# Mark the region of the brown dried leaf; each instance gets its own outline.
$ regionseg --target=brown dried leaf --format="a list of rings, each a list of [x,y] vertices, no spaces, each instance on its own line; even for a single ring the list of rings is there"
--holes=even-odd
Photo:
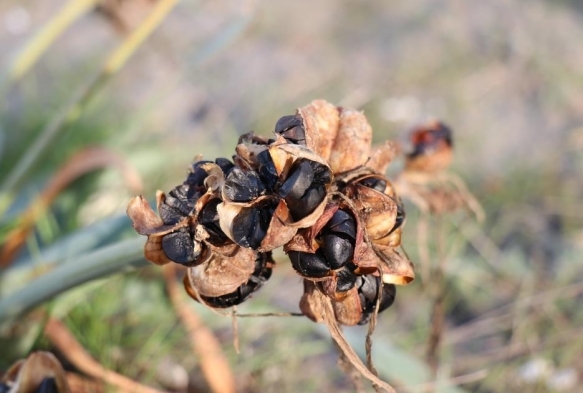
[[[363,113],[355,110],[343,109],[340,113],[340,119],[339,130],[330,155],[329,164],[335,174],[345,172],[361,166],[365,164],[369,158],[371,150],[372,133],[372,129]]]
[[[319,297],[321,294],[316,286],[317,284],[305,278],[303,282],[304,286],[304,292],[300,301],[300,309],[304,315],[313,321],[319,323],[324,322],[324,310],[321,303]]]
[[[187,274],[191,283],[201,295],[211,297],[218,297],[232,292],[247,281],[252,274],[255,268],[256,252],[248,248],[237,247],[235,253],[230,256],[223,256],[215,254],[206,262],[202,264],[188,269]]]

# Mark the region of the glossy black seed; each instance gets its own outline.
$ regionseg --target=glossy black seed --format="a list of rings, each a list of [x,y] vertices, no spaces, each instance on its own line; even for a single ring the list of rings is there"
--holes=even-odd
[[[396,294],[396,287],[392,284],[383,284],[379,277],[368,275],[366,276],[359,276],[356,281],[356,285],[358,289],[359,298],[362,306],[363,314],[359,323],[360,325],[368,323],[375,310],[379,287],[382,284],[382,289],[379,307],[379,313],[388,308],[393,304]]]
[[[171,190],[159,207],[159,214],[165,224],[169,225],[173,225],[179,222],[184,217],[190,214],[198,197],[191,199],[189,199],[188,194],[190,186],[185,184],[178,186]]]
[[[314,172],[309,161],[301,160],[291,170],[287,180],[282,185],[279,190],[279,195],[283,198],[289,198],[300,199],[305,194],[307,190],[312,184],[314,180]]]
[[[219,246],[219,245],[223,245],[229,241],[228,237],[225,234],[220,227],[219,220],[219,216],[217,210],[217,205],[223,201],[217,198],[210,201],[204,206],[200,213],[198,217],[198,223],[203,225],[209,235],[209,239],[208,240],[211,244]]]
[[[265,186],[269,191],[273,191],[275,189],[278,179],[277,171],[268,150],[264,150],[257,155],[257,160],[259,164],[258,171],[259,175]]]
[[[344,234],[352,239],[356,239],[356,226],[354,218],[348,213],[343,210],[337,210],[332,217],[326,224],[322,230],[324,234],[334,233],[339,234]]]
[[[329,184],[332,180],[332,173],[330,169],[326,166],[321,164],[314,161],[309,161],[312,168],[314,172],[314,183],[318,184],[323,185]]]
[[[379,312],[381,312],[390,307],[394,302],[396,295],[396,286],[393,284],[383,284],[383,289],[381,301],[379,307]]]
[[[318,249],[315,254],[306,253],[297,251],[289,251],[288,255],[291,261],[293,268],[304,277],[311,277],[316,278],[323,277],[329,274],[330,269],[322,251]]]
[[[189,173],[187,178],[184,183],[190,186],[194,186],[195,189],[199,187],[204,187],[204,180],[208,177],[208,173],[200,166],[207,163],[211,163],[211,161],[199,161],[194,163],[190,173]]]
[[[317,206],[323,201],[326,196],[325,188],[319,186],[315,188],[309,188],[303,197],[299,199],[289,198],[285,199],[286,202],[291,215],[294,221],[298,221],[304,218],[314,211]]]
[[[190,264],[197,260],[196,259],[200,255],[194,251],[194,242],[191,236],[184,227],[178,231],[167,234],[162,238],[162,248],[167,257],[174,262],[181,264]]]
[[[303,126],[303,118],[299,115],[291,115],[289,116],[284,116],[278,120],[275,126],[275,133],[282,135],[287,141],[291,143],[306,146],[305,135],[305,130]]]
[[[401,227],[404,222],[406,217],[404,207],[401,201],[397,201],[397,212],[395,224],[391,230],[390,230],[389,234],[393,232],[400,227]]]
[[[38,387],[35,391],[35,393],[62,393],[64,392],[59,392],[56,382],[55,378],[51,377],[45,377],[41,382]]]
[[[376,190],[384,193],[386,189],[387,185],[386,181],[384,179],[376,178],[367,178],[359,182],[361,184],[365,186]]]
[[[220,167],[226,177],[234,167],[234,166],[233,162],[226,158],[217,158],[216,160],[215,158],[215,163]]]
[[[353,288],[356,284],[357,276],[352,272],[349,269],[343,268],[336,271],[337,283],[336,288],[336,292],[344,292],[349,290]]]
[[[232,235],[235,242],[244,247],[256,249],[260,246],[267,233],[275,208],[275,204],[267,204],[260,206],[255,206],[243,209],[235,218],[232,225],[233,229]]]
[[[1,382],[0,383],[0,393],[7,393],[9,392],[11,388],[7,385]]]
[[[352,260],[354,251],[354,241],[334,234],[322,236],[323,243],[322,248],[327,261],[331,269],[338,269],[344,266],[348,261]]]
[[[271,260],[271,253],[259,253],[256,262],[256,266],[254,271],[248,281],[231,293],[217,297],[212,297],[200,296],[209,306],[217,308],[225,308],[240,304],[246,300],[252,293],[256,291],[271,277],[272,269],[267,262]]]
[[[227,197],[234,202],[249,202],[256,198],[265,192],[265,187],[258,174],[254,171],[248,171],[246,172],[235,166],[232,170],[226,180],[223,189]]]

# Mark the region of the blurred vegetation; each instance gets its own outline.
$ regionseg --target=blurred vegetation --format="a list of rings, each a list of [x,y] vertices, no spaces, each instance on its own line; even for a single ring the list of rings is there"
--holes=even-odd
[[[469,4],[458,1],[375,2],[337,1],[215,1],[111,0],[93,1],[59,0],[1,0],[0,9],[0,245],[5,243],[24,213],[65,164],[85,148],[99,146],[116,155],[141,176],[144,195],[153,202],[156,189],[167,190],[180,183],[193,156],[212,157],[231,155],[238,135],[251,130],[267,135],[278,118],[317,98],[363,109],[373,126],[376,142],[391,138],[405,144],[411,126],[432,116],[442,119],[454,129],[456,159],[453,171],[461,175],[486,210],[487,220],[481,227],[459,213],[429,222],[432,230],[438,228],[445,240],[446,320],[438,379],[452,382],[437,385],[436,391],[509,392],[576,392],[583,378],[581,325],[583,314],[577,306],[583,295],[583,213],[583,51],[583,14],[578,1],[485,1]],[[37,220],[13,262],[0,271],[0,371],[33,349],[55,350],[42,331],[48,314],[61,319],[90,354],[104,366],[143,383],[165,389],[159,369],[170,362],[189,372],[191,392],[208,390],[197,359],[189,349],[188,336],[166,295],[159,267],[147,266],[124,209],[134,192],[123,169],[104,166],[71,179]],[[218,337],[242,392],[277,391],[354,391],[349,378],[336,367],[337,355],[324,329],[303,318],[248,318],[239,320],[240,354],[234,350],[232,323],[195,304],[189,304]],[[424,361],[433,300],[426,289],[433,277],[421,274],[412,285],[400,289],[395,305],[379,319],[373,352],[379,374],[404,391],[426,391],[429,373]],[[241,311],[297,311],[302,285],[282,254],[274,277]],[[142,44],[127,48],[128,62],[110,69],[111,60],[155,10],[162,12]],[[413,261],[420,261],[418,242],[419,212],[407,204],[408,219],[403,236],[404,246]],[[13,73],[21,58],[54,26],[62,28],[24,74]],[[364,349],[364,328],[346,328],[346,335],[356,348]],[[439,257],[438,245],[432,240],[427,250],[434,260]],[[33,163],[15,177],[25,158]]]

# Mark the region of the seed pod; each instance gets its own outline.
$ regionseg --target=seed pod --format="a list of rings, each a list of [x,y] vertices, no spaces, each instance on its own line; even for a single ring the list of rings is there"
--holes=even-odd
[[[451,163],[453,155],[452,152],[452,134],[451,129],[441,122],[436,121],[432,121],[413,130],[410,138],[413,145],[413,151],[407,154],[405,164],[405,171],[431,173],[438,173],[448,168]]]
[[[270,252],[268,253],[258,253],[255,262],[255,268],[248,280],[231,293],[215,297],[200,295],[195,287],[192,286],[187,276],[184,277],[184,285],[187,292],[193,299],[197,300],[201,299],[209,306],[215,308],[225,308],[234,306],[240,304],[246,300],[266,282],[270,277],[275,263]]]
[[[355,200],[355,204],[362,219],[367,233],[370,240],[374,242],[389,235],[395,226],[398,207],[396,202],[386,194],[359,182],[351,185],[347,190],[347,195]],[[368,182],[369,184],[379,188],[387,184],[380,178],[370,177],[360,181]]]
[[[356,168],[365,164],[370,156],[372,136],[372,129],[362,112],[346,109],[340,110],[339,129],[329,159],[329,163],[333,173],[342,173]]]
[[[376,244],[373,247],[376,255],[378,256],[380,260],[379,267],[381,271],[381,278],[383,282],[387,284],[406,285],[413,281],[415,276],[413,264],[409,260],[398,253],[393,247]]]
[[[238,289],[241,285],[245,284],[256,269],[256,260],[258,253],[250,249],[235,246],[231,248],[229,253],[224,255],[213,253],[211,258],[204,263],[194,267],[188,268],[187,273],[188,279],[191,284],[201,296],[212,297],[218,297],[232,293]]]

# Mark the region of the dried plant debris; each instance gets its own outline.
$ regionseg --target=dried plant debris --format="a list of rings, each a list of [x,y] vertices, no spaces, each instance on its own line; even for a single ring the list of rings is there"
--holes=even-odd
[[[313,321],[326,323],[331,330],[339,332],[337,324],[349,325],[366,324],[379,313],[390,307],[395,299],[396,285],[406,285],[414,279],[414,269],[410,261],[398,252],[405,213],[395,187],[383,173],[398,152],[392,141],[372,148],[372,128],[363,114],[355,110],[337,107],[323,100],[315,100],[292,115],[284,116],[276,122],[272,139],[258,136],[251,132],[240,137],[232,160],[221,158],[211,161],[199,160],[193,164],[185,181],[167,193],[157,192],[157,215],[142,196],[133,198],[128,207],[128,213],[137,232],[148,237],[145,247],[145,257],[156,264],[177,263],[188,267],[184,282],[187,293],[194,299],[212,308],[224,308],[238,305],[252,296],[269,278],[275,265],[270,252],[282,246],[297,273],[304,278],[304,294],[300,302],[301,311]]]
[[[394,183],[400,195],[411,200],[422,212],[439,215],[462,209],[466,209],[474,215],[479,222],[483,221],[485,216],[483,209],[474,197],[468,190],[463,180],[454,174],[447,171],[453,159],[453,145],[452,130],[446,125],[439,121],[433,120],[414,128],[410,134],[412,149],[405,157],[405,169]]]
[[[13,364],[0,380],[0,392],[15,393],[68,393],[71,391],[69,387],[64,369],[54,355],[48,352],[39,351],[31,353],[28,357]]]

